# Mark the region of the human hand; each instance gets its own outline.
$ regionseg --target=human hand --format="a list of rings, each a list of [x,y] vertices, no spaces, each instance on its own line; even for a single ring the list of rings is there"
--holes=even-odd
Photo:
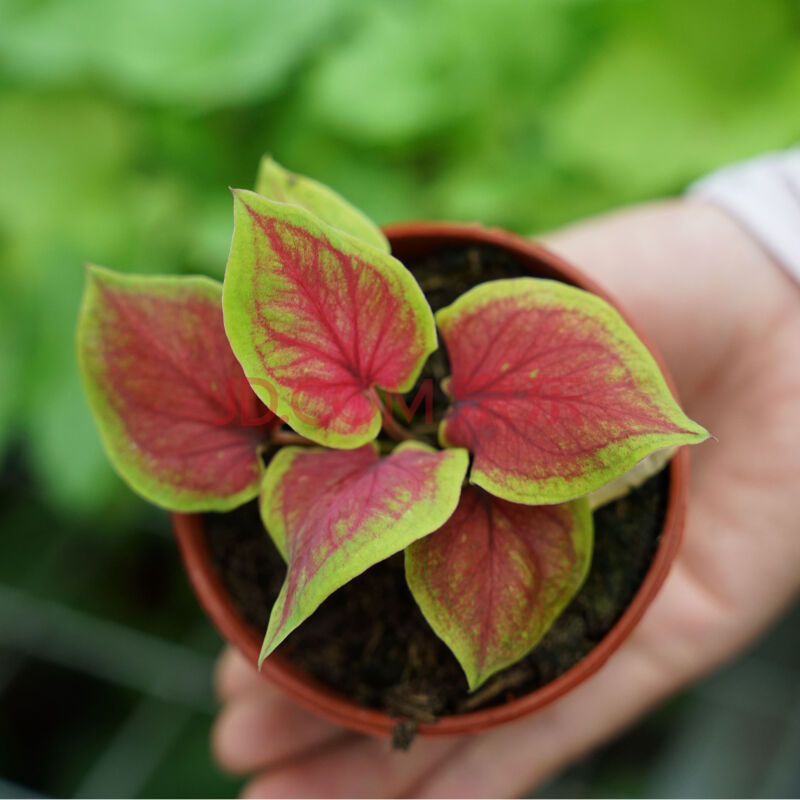
[[[330,797],[396,796],[451,797],[516,796],[624,727],[652,706],[744,647],[773,620],[800,590],[800,513],[796,499],[800,470],[800,290],[733,221],[714,208],[690,200],[644,206],[569,227],[546,238],[545,243],[606,286],[661,351],[676,380],[684,409],[718,438],[693,449],[693,470],[684,543],[664,586],[636,630],[600,671],[560,700],[529,717],[476,736],[417,740],[407,753],[392,752],[387,742],[346,732],[302,710],[266,683],[241,656],[229,648],[218,663],[217,688],[224,705],[214,728],[213,749],[221,765],[236,773],[257,773],[244,792],[257,797]]]

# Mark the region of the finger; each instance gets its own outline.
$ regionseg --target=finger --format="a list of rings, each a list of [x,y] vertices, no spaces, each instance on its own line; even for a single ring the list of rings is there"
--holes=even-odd
[[[559,701],[527,718],[495,729],[467,741],[457,759],[447,761],[415,787],[415,797],[504,797],[519,796],[580,755],[584,753],[632,720],[663,695],[664,671],[642,648],[632,646],[610,660],[607,667]]]
[[[252,772],[297,757],[330,741],[349,736],[343,729],[304,710],[269,686],[260,685],[256,690],[237,694],[221,711],[212,730],[212,750],[216,759],[225,770],[234,773]]]
[[[235,648],[228,646],[223,651],[217,661],[214,674],[214,688],[219,699],[224,702],[232,699],[238,695],[262,687],[266,690],[274,691],[259,673],[255,667]]]
[[[275,770],[263,772],[245,787],[243,797],[263,798],[278,797],[292,798],[311,797],[350,798],[373,797],[405,797],[429,773],[448,759],[456,756],[464,741],[463,737],[443,737],[415,741],[408,752],[393,751],[388,740],[360,737],[328,749],[302,761],[293,762]]]
[[[678,561],[672,570],[663,589],[634,633],[598,672],[561,699],[528,717],[468,740],[457,761],[445,763],[441,769],[427,776],[415,789],[415,794],[424,797],[475,797],[518,796],[622,729],[654,705],[720,660],[726,652],[716,647],[714,632],[725,628],[725,611]],[[710,649],[706,659],[697,658],[703,647]]]

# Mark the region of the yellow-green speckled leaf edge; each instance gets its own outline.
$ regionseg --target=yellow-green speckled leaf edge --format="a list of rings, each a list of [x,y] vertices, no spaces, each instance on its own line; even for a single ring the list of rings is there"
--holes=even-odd
[[[254,448],[253,459],[260,466],[251,485],[234,495],[218,496],[175,488],[146,469],[135,459],[130,457],[131,449],[126,429],[96,377],[97,366],[94,362],[92,340],[98,335],[99,287],[101,283],[114,288],[141,291],[166,297],[177,297],[192,291],[213,303],[221,304],[222,284],[206,276],[157,276],[124,274],[88,263],[85,286],[76,333],[77,359],[86,397],[104,449],[114,469],[131,488],[151,503],[171,511],[186,513],[205,511],[227,512],[257,497],[261,479],[260,458]]]
[[[675,400],[653,356],[615,308],[597,295],[555,280],[523,277],[486,282],[467,291],[450,305],[437,311],[434,318],[445,339],[448,327],[457,323],[460,315],[474,311],[495,300],[518,297],[524,293],[555,298],[561,308],[581,310],[601,321],[606,329],[620,342],[630,355],[624,360],[638,386],[651,386],[653,402],[669,420],[683,428],[687,432],[645,434],[637,436],[636,445],[613,466],[595,470],[580,479],[566,480],[557,476],[545,480],[527,481],[511,476],[503,476],[473,467],[470,473],[470,482],[482,487],[497,497],[524,504],[555,504],[584,496],[624,474],[651,453],[662,448],[703,442],[710,434],[686,415]],[[446,416],[439,425],[438,436],[441,446],[452,446],[446,435],[447,420]],[[599,459],[612,455],[618,445],[611,443],[597,452]]]
[[[294,614],[278,630],[276,624],[286,600],[286,581],[274,604],[259,659],[259,666],[295,628],[311,615],[328,596],[373,565],[404,549],[410,544],[440,528],[453,513],[458,504],[469,458],[466,450],[460,448],[445,451],[437,473],[435,498],[430,502],[421,504],[418,515],[405,514],[389,536],[385,529],[364,532],[370,539],[370,546],[362,548],[344,564],[331,566],[326,572],[331,573],[317,585]],[[324,448],[290,447],[280,449],[266,469],[262,481],[259,505],[262,520],[272,540],[285,560],[287,559],[286,532],[280,512],[272,501],[283,477],[287,473],[298,453],[325,452]],[[436,449],[419,442],[410,441],[399,444],[391,455],[412,449],[436,454]]]
[[[439,608],[424,589],[417,585],[414,576],[412,548],[405,552],[406,574],[410,589],[425,618],[438,637],[444,641],[458,661],[464,672],[470,692],[475,691],[496,673],[516,663],[532,652],[576,595],[582,586],[591,567],[594,537],[593,515],[588,502],[584,497],[565,504],[570,507],[575,523],[571,531],[573,545],[581,568],[572,578],[571,591],[566,593],[548,609],[547,619],[534,637],[525,637],[524,630],[520,632],[519,649],[507,658],[498,660],[482,669],[475,658],[475,651],[465,639],[450,635],[451,631],[440,615],[445,609]]]
[[[346,435],[308,424],[291,406],[291,393],[264,373],[249,312],[254,300],[249,289],[249,271],[253,260],[249,252],[253,223],[247,208],[304,229],[312,235],[327,239],[333,247],[346,254],[356,256],[393,275],[401,286],[403,298],[416,314],[424,336],[424,351],[404,383],[395,387],[377,387],[400,393],[411,391],[429,355],[437,349],[438,343],[434,317],[426,298],[413,276],[401,262],[391,256],[328,224],[299,206],[275,202],[248,190],[235,189],[234,193],[234,232],[223,284],[222,302],[225,330],[232,348],[256,394],[268,408],[300,434],[323,446],[338,449],[354,449],[376,438],[382,427],[381,410],[376,406],[370,427],[358,434]]]

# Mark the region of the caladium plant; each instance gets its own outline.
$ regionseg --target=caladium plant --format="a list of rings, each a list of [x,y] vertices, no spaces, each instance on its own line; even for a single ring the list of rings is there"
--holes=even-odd
[[[379,561],[404,550],[408,586],[426,619],[462,665],[470,690],[530,652],[580,588],[591,560],[593,529],[588,495],[622,476],[656,451],[705,440],[707,433],[679,409],[650,353],[614,308],[597,296],[553,280],[522,278],[484,282],[434,314],[411,272],[390,254],[389,242],[372,222],[330,189],[263,160],[255,192],[234,189],[234,233],[223,286],[206,278],[129,276],[90,266],[78,331],[79,359],[89,401],[111,461],[133,488],[158,505],[177,512],[229,510],[259,495],[263,524],[287,563],[286,579],[269,619],[261,656],[263,660],[334,591]],[[437,328],[452,370],[442,387],[451,402],[439,425],[437,444],[392,416],[392,398],[410,392],[438,341]]]

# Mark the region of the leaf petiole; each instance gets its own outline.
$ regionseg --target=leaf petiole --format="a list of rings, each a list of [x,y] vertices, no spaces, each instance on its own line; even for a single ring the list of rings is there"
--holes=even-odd
[[[423,441],[408,429],[396,420],[391,410],[391,399],[390,397],[388,409],[380,392],[373,387],[371,391],[374,399],[380,411],[381,415],[383,431],[391,438],[398,442],[409,441]]]
[[[293,431],[288,430],[276,429],[271,435],[270,440],[272,444],[279,446],[318,446],[315,442]]]

